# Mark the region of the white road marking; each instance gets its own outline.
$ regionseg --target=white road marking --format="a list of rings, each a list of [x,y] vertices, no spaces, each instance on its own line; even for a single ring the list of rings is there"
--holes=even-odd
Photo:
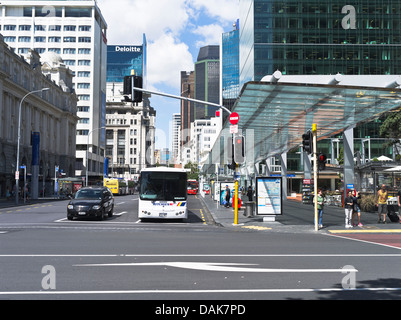
[[[240,266],[256,265],[254,264],[231,263],[187,262],[151,262],[149,263],[121,263],[99,264],[84,264],[74,265],[72,266],[85,267],[100,267],[129,266],[135,267],[138,266],[168,266],[178,268],[207,271],[228,272],[237,272],[260,273],[323,273],[327,272],[332,273],[358,272],[358,270],[354,268],[350,269],[338,268],[340,269],[279,269],[263,268],[259,268],[237,267]]]
[[[385,291],[392,292],[397,291],[401,291],[401,288],[384,288],[364,288],[346,289],[340,288],[304,289],[219,289],[189,290],[158,290],[110,290],[88,291],[90,290],[82,291],[50,291],[52,290],[44,291],[12,291],[8,292],[4,291],[0,292],[0,295],[78,295],[101,294],[200,294],[221,293],[225,294],[232,293],[308,293],[331,292],[343,292],[368,291],[372,292]]]

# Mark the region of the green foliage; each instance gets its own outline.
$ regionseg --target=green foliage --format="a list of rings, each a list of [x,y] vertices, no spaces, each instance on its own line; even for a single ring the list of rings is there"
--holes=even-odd
[[[375,211],[377,200],[375,195],[363,195],[361,199],[360,207],[362,212],[370,212]]]
[[[189,169],[192,171],[188,172],[188,179],[193,179],[198,180],[199,178],[199,174],[198,165],[196,163],[188,162],[184,167],[185,169]]]

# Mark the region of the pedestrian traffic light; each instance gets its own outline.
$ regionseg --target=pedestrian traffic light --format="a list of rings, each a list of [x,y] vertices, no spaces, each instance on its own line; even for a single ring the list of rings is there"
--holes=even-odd
[[[142,102],[142,91],[135,90],[134,88],[138,88],[142,89],[143,87],[143,78],[139,76],[133,76],[133,97],[132,101],[137,103]]]
[[[311,131],[308,131],[308,132],[302,135],[303,143],[302,141],[303,151],[309,154],[313,153],[313,135]]]
[[[244,149],[244,136],[237,136],[235,137],[234,138],[234,160],[237,164],[240,163],[244,163],[245,158]]]
[[[318,167],[319,171],[325,170],[325,168],[327,160],[327,156],[324,154],[319,154],[318,158],[317,159],[318,163]]]

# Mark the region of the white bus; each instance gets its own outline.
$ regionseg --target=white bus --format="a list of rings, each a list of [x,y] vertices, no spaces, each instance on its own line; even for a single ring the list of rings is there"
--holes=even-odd
[[[187,206],[187,173],[185,169],[181,169],[161,167],[149,168],[141,170],[139,193],[139,202],[138,217],[141,219],[149,218],[166,219],[187,219],[188,215]]]

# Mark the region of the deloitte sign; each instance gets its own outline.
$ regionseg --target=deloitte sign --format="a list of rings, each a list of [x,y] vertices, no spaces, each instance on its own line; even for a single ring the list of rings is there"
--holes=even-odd
[[[115,52],[133,52],[140,53],[142,51],[142,47],[140,46],[115,46]]]

